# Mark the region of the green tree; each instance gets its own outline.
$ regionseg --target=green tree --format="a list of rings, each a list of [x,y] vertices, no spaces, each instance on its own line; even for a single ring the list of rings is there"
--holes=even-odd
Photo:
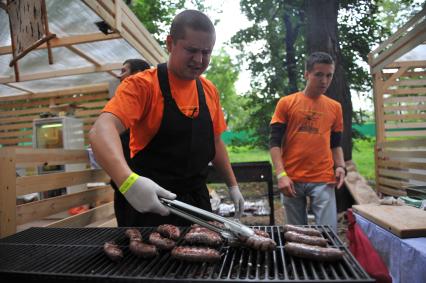
[[[224,49],[221,49],[218,55],[212,56],[211,62],[209,68],[206,73],[206,77],[213,82],[219,91],[221,104],[224,111],[226,121],[229,127],[233,129],[238,126],[241,120],[243,120],[244,112],[242,111],[240,106],[244,98],[238,96],[235,88],[235,84],[238,79],[240,68],[234,63],[233,63],[231,58]]]
[[[252,75],[252,91],[247,94],[249,100],[252,117],[247,123],[247,128],[254,129],[254,133],[257,144],[266,147],[268,136],[268,124],[277,100],[281,97],[293,92],[296,86],[299,90],[304,86],[303,69],[303,61],[308,51],[306,47],[306,0],[281,1],[277,0],[264,1],[248,0],[241,0],[240,5],[247,18],[253,22],[252,26],[238,32],[232,39],[232,43],[240,49],[245,51],[242,55],[242,60],[247,62]],[[388,37],[390,32],[388,28],[381,20],[382,13],[378,11],[381,3],[394,0],[380,0],[376,1],[362,0],[343,0],[335,2],[338,20],[337,29],[339,42],[335,43],[341,50],[339,62],[345,72],[347,83],[351,89],[363,92],[371,91],[371,79],[368,72],[367,56],[374,46]],[[351,112],[350,94],[348,97],[347,110]],[[412,3],[414,0],[400,0],[393,2]],[[251,46],[261,46],[253,51],[246,46]],[[350,115],[346,122],[351,123]],[[321,17],[328,17],[323,12]],[[318,11],[322,11],[320,6]]]

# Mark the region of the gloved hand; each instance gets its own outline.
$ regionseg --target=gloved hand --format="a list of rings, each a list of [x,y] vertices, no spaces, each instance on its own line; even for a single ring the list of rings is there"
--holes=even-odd
[[[170,199],[175,199],[176,195],[167,190],[166,190],[150,179],[145,177],[140,176],[134,173],[132,173],[120,187],[119,189],[123,194],[127,200],[133,207],[133,208],[142,213],[149,212],[156,213],[165,216],[170,213],[169,209],[159,202],[159,197]]]
[[[240,219],[240,218],[244,211],[244,199],[241,193],[238,185],[236,186],[232,186],[228,188],[230,197],[233,202],[234,202],[235,210],[235,218]]]

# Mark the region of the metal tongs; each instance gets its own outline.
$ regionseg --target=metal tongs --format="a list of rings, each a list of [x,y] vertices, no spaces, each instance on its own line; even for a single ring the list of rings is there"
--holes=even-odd
[[[172,200],[160,198],[161,203],[168,207],[172,213],[214,231],[218,233],[230,243],[235,243],[242,239],[245,239],[255,234],[253,230],[237,221],[231,220],[216,214],[210,212],[185,203],[177,200]],[[223,224],[223,228],[208,223],[208,221],[216,221]]]

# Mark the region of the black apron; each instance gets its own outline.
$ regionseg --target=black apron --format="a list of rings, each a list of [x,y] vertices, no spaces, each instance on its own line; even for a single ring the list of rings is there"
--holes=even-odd
[[[163,116],[159,130],[147,146],[134,156],[130,165],[132,170],[139,175],[149,178],[164,188],[176,194],[178,200],[206,210],[211,211],[211,205],[206,183],[208,171],[208,163],[215,157],[215,151],[213,125],[205,97],[201,81],[196,79],[197,90],[199,103],[199,115],[195,118],[186,117],[179,109],[171,94],[166,64],[158,64],[158,78],[164,101]],[[131,206],[120,192],[115,191],[115,211],[119,227],[142,227],[157,226],[163,224],[173,224],[179,226],[187,226],[194,224],[182,218],[171,214],[165,217],[152,213],[140,213]]]

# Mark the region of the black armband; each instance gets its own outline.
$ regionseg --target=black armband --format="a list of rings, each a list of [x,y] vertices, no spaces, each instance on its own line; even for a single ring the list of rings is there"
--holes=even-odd
[[[270,127],[269,148],[276,147],[281,147],[282,143],[282,141],[286,128],[286,124],[278,123],[271,124]]]
[[[330,148],[335,148],[341,146],[342,141],[342,132],[331,132],[330,143]]]

